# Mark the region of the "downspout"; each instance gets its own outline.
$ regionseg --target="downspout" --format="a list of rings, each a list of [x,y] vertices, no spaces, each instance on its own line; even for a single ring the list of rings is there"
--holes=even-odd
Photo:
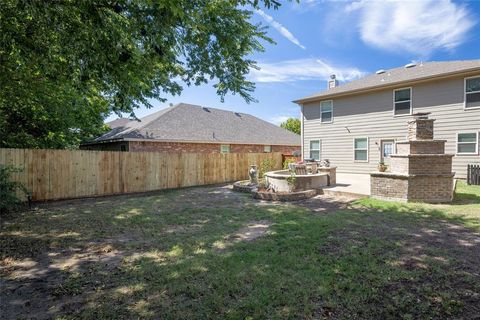
[[[300,105],[301,109],[301,161],[305,160],[304,159],[304,119],[303,104]]]

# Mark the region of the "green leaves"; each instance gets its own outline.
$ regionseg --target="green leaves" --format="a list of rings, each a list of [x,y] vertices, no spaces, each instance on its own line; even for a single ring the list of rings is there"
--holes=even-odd
[[[301,134],[301,123],[299,119],[295,118],[289,118],[284,122],[280,124],[280,128],[281,127],[292,132],[297,134]]]
[[[5,0],[0,9],[0,124],[6,124],[0,128],[0,147],[21,147],[50,148],[73,147],[103,132],[103,119],[111,113],[132,113],[140,106],[150,107],[150,99],[164,101],[167,94],[180,94],[182,81],[188,85],[199,85],[212,80],[222,101],[227,93],[238,94],[248,102],[255,101],[252,95],[256,85],[245,78],[251,68],[256,68],[255,61],[247,58],[253,53],[264,50],[261,41],[273,42],[267,36],[264,26],[250,24],[251,10],[263,4],[267,8],[279,8],[280,2],[268,0],[259,1],[247,0],[225,1],[198,0],[154,1],[75,1],[65,0],[48,2]]]

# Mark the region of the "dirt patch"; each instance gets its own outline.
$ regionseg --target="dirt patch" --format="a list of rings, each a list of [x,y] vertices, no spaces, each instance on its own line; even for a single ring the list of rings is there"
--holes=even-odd
[[[258,238],[268,234],[269,229],[272,224],[270,221],[262,220],[250,222],[247,226],[243,227],[238,230],[233,234],[228,236],[222,241],[218,241],[213,244],[214,247],[217,252],[222,252],[233,245],[240,242],[249,242],[254,241]]]
[[[479,291],[480,235],[452,220],[442,220],[426,214],[424,219],[417,211],[413,216],[400,210],[389,214],[350,203],[351,199],[319,195],[313,198],[292,203],[271,202],[252,199],[248,194],[234,193],[228,185],[218,185],[159,192],[145,195],[127,195],[41,204],[39,209],[10,219],[2,224],[0,232],[0,310],[0,319],[28,318],[34,316],[39,319],[60,317],[77,318],[106,314],[105,318],[155,318],[155,313],[140,313],[167,310],[173,317],[188,318],[175,313],[175,304],[184,303],[182,310],[198,305],[208,297],[191,295],[193,291],[190,286],[193,278],[209,288],[212,278],[216,285],[224,285],[223,264],[236,249],[255,250],[271,232],[273,223],[278,223],[278,232],[283,232],[280,226],[284,218],[299,219],[294,229],[286,231],[296,234],[295,228],[306,228],[302,219],[324,219],[334,225],[342,223],[327,234],[326,244],[311,247],[320,256],[350,257],[360,250],[363,255],[380,255],[386,258],[378,263],[378,274],[383,274],[381,268],[414,275],[378,287],[381,299],[391,296],[389,305],[396,305],[403,298],[415,295],[439,309],[446,303],[452,303],[452,308],[456,307],[454,298],[466,305],[465,318],[480,314]],[[320,299],[314,317],[342,318],[340,310]],[[240,295],[231,298],[229,308],[233,307],[241,294],[250,295],[251,280],[247,278],[245,284],[233,283],[231,292],[240,291]],[[160,305],[160,299],[172,300],[172,305]],[[349,220],[341,220],[341,215],[349,214]],[[165,291],[164,286],[170,286],[175,292]],[[452,297],[430,294],[442,292]],[[207,276],[218,273],[218,280]],[[296,302],[292,294],[292,309]],[[218,258],[218,264],[209,263]],[[423,313],[413,318],[422,318]]]
[[[236,234],[230,237],[230,240],[234,242],[247,241],[245,242],[253,241],[259,237],[263,236],[267,233],[270,226],[272,222],[263,220],[261,221],[255,221],[250,223],[245,227],[238,230]]]
[[[87,273],[96,268],[102,267],[103,272],[113,272],[120,264],[124,256],[122,252],[114,248],[111,244],[105,243],[100,244],[94,243],[88,243],[82,246],[56,251],[46,252],[33,258],[17,259],[4,259],[0,267],[0,273],[2,277],[0,284],[0,294],[2,298],[2,312],[0,319],[28,318],[34,314],[36,319],[49,319],[59,312],[64,311],[72,306],[76,310],[84,306],[85,298],[96,289],[97,283],[84,283],[81,274]]]
[[[335,197],[324,195],[318,195],[314,197],[309,199],[296,202],[295,205],[310,209],[312,211],[318,213],[329,213],[347,209],[349,208],[349,204],[352,200],[351,198],[343,197]]]

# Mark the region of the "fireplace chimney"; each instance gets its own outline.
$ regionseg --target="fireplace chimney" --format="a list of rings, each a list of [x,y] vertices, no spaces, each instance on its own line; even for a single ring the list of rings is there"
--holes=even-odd
[[[338,86],[338,82],[336,78],[336,76],[337,75],[334,74],[330,75],[330,79],[328,80],[328,84],[327,88],[330,89],[334,88],[334,87]]]
[[[429,119],[428,116],[431,113],[417,113],[412,115],[415,119],[408,121],[408,140],[433,140],[434,136],[433,127],[434,119]]]

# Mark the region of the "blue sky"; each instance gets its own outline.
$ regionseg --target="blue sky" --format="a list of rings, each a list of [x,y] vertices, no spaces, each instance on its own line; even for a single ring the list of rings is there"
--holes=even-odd
[[[195,87],[186,87],[180,96],[167,96],[167,103],[153,102],[154,109],[139,108],[135,114],[140,117],[177,103],[182,102],[247,113],[277,124],[289,117],[299,117],[299,107],[291,101],[325,89],[329,74],[336,74],[340,81],[349,81],[380,69],[386,69],[402,66],[413,61],[434,61],[480,59],[480,1],[423,0],[419,1],[346,1],[300,0],[300,3],[285,2],[279,10],[259,10],[253,15],[252,20],[269,26],[268,35],[276,41],[276,45],[265,44],[265,52],[252,55],[262,70],[250,72],[249,79],[257,83],[254,96],[259,102],[248,104],[240,97],[228,95],[222,104],[211,84]],[[117,116],[111,116],[106,120],[113,120]]]

